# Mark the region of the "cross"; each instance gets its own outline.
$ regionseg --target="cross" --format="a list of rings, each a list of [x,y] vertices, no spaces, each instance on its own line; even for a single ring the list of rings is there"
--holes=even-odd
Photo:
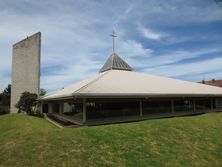
[[[115,35],[115,31],[113,29],[113,33],[110,35],[113,39],[113,53],[115,50],[115,44],[114,46],[115,42],[114,44],[115,40],[114,42],[115,37],[118,37]]]

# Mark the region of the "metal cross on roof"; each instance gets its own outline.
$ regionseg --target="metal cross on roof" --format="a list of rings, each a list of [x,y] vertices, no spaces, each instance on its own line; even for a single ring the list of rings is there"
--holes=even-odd
[[[115,40],[114,42],[115,37],[117,37],[117,35],[116,35],[114,29],[113,32],[110,36],[113,38],[113,54],[115,51],[115,42],[114,44]]]

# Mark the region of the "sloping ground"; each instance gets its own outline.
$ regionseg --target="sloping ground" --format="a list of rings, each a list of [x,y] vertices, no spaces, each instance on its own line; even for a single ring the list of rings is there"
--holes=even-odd
[[[60,129],[43,119],[29,116],[15,114],[0,116],[0,166],[92,166],[182,166],[221,166],[222,162],[222,113],[215,113],[198,116],[153,120],[132,123],[70,129]]]

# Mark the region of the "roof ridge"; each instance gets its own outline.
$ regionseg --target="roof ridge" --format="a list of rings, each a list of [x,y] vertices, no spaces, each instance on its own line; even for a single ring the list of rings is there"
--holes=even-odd
[[[87,84],[83,86],[77,90],[72,93],[73,96],[75,93],[79,93],[81,91],[85,89],[89,86],[97,81],[105,75],[111,71],[108,71],[102,74],[98,77],[93,80]]]
[[[113,69],[114,59],[115,53],[113,51],[112,55],[111,66],[111,71]]]

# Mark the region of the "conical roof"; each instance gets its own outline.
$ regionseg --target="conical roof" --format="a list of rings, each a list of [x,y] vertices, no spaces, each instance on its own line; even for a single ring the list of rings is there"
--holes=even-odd
[[[110,57],[108,58],[106,62],[100,70],[100,72],[102,72],[114,69],[114,70],[118,70],[133,71],[133,68],[126,63],[122,58],[115,53],[112,53]]]

